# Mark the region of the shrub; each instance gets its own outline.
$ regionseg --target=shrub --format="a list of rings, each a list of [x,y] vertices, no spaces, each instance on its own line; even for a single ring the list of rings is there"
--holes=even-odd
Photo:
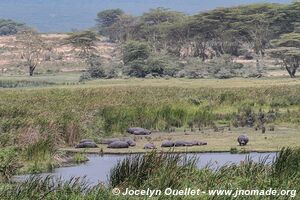
[[[101,78],[105,77],[105,73],[104,69],[100,66],[92,65],[94,66],[90,66],[87,71],[90,77],[95,79],[100,78]]]
[[[123,48],[123,61],[125,65],[127,65],[132,62],[136,60],[146,60],[150,55],[150,49],[147,43],[135,41],[130,41],[126,43]]]
[[[12,35],[17,33],[21,30],[25,28],[25,25],[21,23],[16,22],[12,20],[0,19],[0,36],[3,35]]]
[[[124,73],[130,76],[135,77],[142,77],[142,78],[146,76],[147,72],[146,68],[147,68],[145,61],[140,59],[136,59],[138,60],[131,61],[128,66],[127,65],[124,69]]]
[[[101,60],[99,56],[94,54],[92,54],[87,60],[88,67],[87,72],[90,76],[92,78],[101,78],[105,77],[105,72],[102,66]]]
[[[20,166],[19,167],[17,152],[15,149],[11,148],[3,148],[5,149],[0,149],[0,179],[1,177],[5,180],[9,180],[10,179],[12,175],[14,175],[17,170]]]

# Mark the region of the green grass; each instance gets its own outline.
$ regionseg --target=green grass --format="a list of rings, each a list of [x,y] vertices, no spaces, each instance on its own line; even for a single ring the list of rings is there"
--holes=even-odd
[[[153,189],[164,191],[165,188],[179,189],[191,188],[203,191],[216,190],[232,190],[234,195],[235,190],[268,190],[271,188],[278,191],[285,190],[291,190],[291,194],[284,196],[238,196],[236,199],[255,200],[259,200],[276,199],[280,200],[291,199],[299,199],[299,194],[296,192],[300,190],[300,168],[299,164],[300,154],[300,149],[295,149],[285,148],[280,151],[277,158],[271,163],[267,162],[267,158],[262,158],[258,163],[254,162],[249,158],[240,164],[225,165],[216,170],[212,170],[207,167],[202,169],[197,169],[195,162],[195,158],[180,154],[162,154],[154,152],[144,155],[129,156],[125,159],[118,162],[116,166],[112,169],[109,178],[109,184],[106,188],[101,184],[91,188],[84,179],[74,178],[68,181],[63,181],[59,179],[49,176],[45,178],[37,177],[32,177],[24,182],[13,184],[0,185],[0,198],[4,200],[9,199],[47,199],[75,199],[79,200],[84,199],[149,199],[147,196],[133,196],[112,195],[112,188],[117,187],[123,192],[126,188],[133,189]],[[183,199],[224,200],[235,199],[233,196],[210,196],[202,193],[201,196],[155,196],[150,199]]]
[[[286,146],[293,147],[299,147],[300,141],[299,128],[275,127],[275,131],[268,131],[268,129],[264,135],[260,131],[256,131],[252,128],[242,128],[232,128],[229,132],[227,128],[223,131],[215,132],[209,128],[202,131],[197,131],[193,132],[187,131],[187,134],[179,130],[174,133],[168,133],[162,132],[154,133],[150,136],[146,138],[144,137],[133,137],[127,134],[126,137],[131,137],[136,141],[136,146],[128,149],[113,149],[107,148],[107,145],[98,144],[99,148],[87,149],[77,149],[70,147],[62,148],[63,151],[70,152],[93,153],[115,154],[138,153],[145,153],[150,151],[143,149],[144,145],[150,142],[156,145],[158,151],[167,152],[171,149],[169,148],[161,148],[160,146],[163,140],[181,141],[183,140],[188,141],[192,141],[196,140],[201,141],[205,141],[209,144],[205,146],[181,147],[171,148],[174,152],[224,152],[230,152],[234,149],[236,149],[237,153],[248,152],[265,152],[280,151],[280,149]],[[238,136],[245,133],[250,137],[250,141],[247,146],[239,146],[237,140]]]
[[[59,74],[55,73],[57,74],[52,74],[36,75],[32,77],[20,75],[21,76],[11,76],[7,75],[3,76],[0,76],[0,89],[3,88],[21,88],[23,89],[27,87],[28,88],[37,87],[54,86],[56,87],[60,85],[68,85],[79,84],[78,82],[80,75],[79,73],[61,73]]]
[[[172,137],[165,133],[174,128],[179,131],[192,129],[210,130],[222,126],[230,126],[235,132],[222,134],[209,131],[205,135],[198,134],[185,137],[190,140],[195,139],[207,140],[210,145],[201,148],[189,149],[189,151],[229,151],[236,142],[236,137],[244,131],[245,122],[250,113],[255,119],[254,126],[259,126],[258,115],[263,112],[267,117],[266,126],[275,126],[279,131],[269,135],[263,136],[254,131],[254,127],[248,131],[252,140],[248,150],[269,151],[277,150],[284,146],[299,146],[299,135],[296,131],[300,122],[300,79],[273,78],[269,79],[234,79],[226,80],[206,79],[200,80],[178,79],[157,79],[99,80],[78,84],[75,80],[76,74],[63,74],[53,77],[53,81],[56,85],[44,87],[29,87],[10,89],[0,89],[0,134],[4,136],[0,138],[0,148],[12,146],[23,152],[27,152],[38,143],[50,136],[52,145],[48,147],[71,147],[83,138],[100,138],[124,135],[128,126],[141,126],[161,133],[161,139]],[[51,80],[51,76],[38,76],[33,78],[15,77],[11,80],[26,80],[47,81]],[[49,155],[44,159],[47,164],[49,159],[57,148],[52,148]],[[288,127],[289,131],[281,130],[277,127]],[[1,77],[0,80],[10,80],[10,77]],[[72,83],[67,86],[66,81]],[[162,140],[157,139],[157,144]],[[143,145],[145,141],[138,144]]]

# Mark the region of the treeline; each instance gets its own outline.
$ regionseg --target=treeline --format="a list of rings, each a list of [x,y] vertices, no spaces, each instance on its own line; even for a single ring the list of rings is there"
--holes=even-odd
[[[66,40],[61,42],[62,45],[69,44],[79,51],[79,55],[86,63],[87,71],[81,76],[81,80],[94,78],[137,77],[179,77],[198,78],[211,77],[220,78],[243,77],[262,77],[266,66],[261,60],[267,55],[272,57],[287,70],[290,77],[294,78],[300,65],[300,2],[296,1],[289,4],[277,4],[265,3],[226,8],[220,8],[194,15],[189,15],[164,8],[157,8],[136,17],[126,13],[120,9],[112,9],[99,12],[96,19],[96,31],[89,30],[72,33]],[[29,69],[31,77],[36,67],[41,61],[44,53],[49,53],[50,49],[42,45],[42,38],[30,30],[18,37],[26,39],[21,41],[24,45],[26,50],[34,50],[21,55],[28,55],[26,65]],[[123,50],[109,63],[104,63],[99,52],[97,52],[97,44],[100,40],[99,35],[105,36],[112,42],[119,43]],[[25,26],[9,20],[0,20],[0,35],[15,34]],[[237,58],[244,60],[254,60],[251,62],[236,62]],[[34,42],[25,43],[30,37]],[[37,44],[33,49],[32,44]]]
[[[7,35],[13,35],[19,32],[19,31],[24,29],[25,27],[26,26],[22,23],[16,22],[12,20],[6,19],[0,19],[0,36]]]
[[[111,41],[123,44],[123,62],[126,74],[132,76],[144,77],[148,75],[160,76],[165,75],[181,77],[182,76],[187,76],[196,78],[211,75],[222,78],[229,78],[233,76],[242,76],[246,74],[249,76],[258,76],[261,74],[260,59],[265,56],[267,49],[283,47],[281,41],[273,41],[284,36],[285,43],[284,47],[288,47],[299,48],[299,26],[295,23],[300,21],[300,2],[295,2],[290,4],[274,4],[266,3],[227,8],[220,8],[210,11],[190,16],[182,13],[163,8],[153,9],[141,16],[135,17],[130,15],[119,9],[106,10],[98,13],[97,18],[97,29],[101,35],[107,36]],[[272,54],[276,58],[281,60],[293,78],[299,65],[300,56],[298,51],[291,52],[286,50],[279,53],[285,57]],[[240,56],[244,59],[257,59],[257,67],[255,72],[249,72],[249,67],[241,64],[233,63],[232,58]],[[293,33],[293,37],[285,34]],[[274,45],[280,43],[281,45]]]
[[[181,13],[163,8],[153,9],[139,17],[133,17],[119,9],[113,10],[108,10],[98,13],[97,20],[100,33],[107,36],[113,41],[117,41],[126,42],[132,40],[147,42],[154,52],[166,51],[175,55],[179,56],[184,52],[181,52],[183,47],[192,45],[193,51],[188,53],[192,56],[200,56],[204,60],[212,56],[218,56],[222,54],[241,55],[243,50],[249,48],[243,46],[246,42],[258,54],[264,54],[264,50],[268,47],[270,40],[278,38],[280,34],[294,32],[294,23],[300,20],[299,11],[300,13],[300,3],[294,3],[289,5],[273,4],[256,4],[244,6],[228,8],[221,8],[191,16]]]

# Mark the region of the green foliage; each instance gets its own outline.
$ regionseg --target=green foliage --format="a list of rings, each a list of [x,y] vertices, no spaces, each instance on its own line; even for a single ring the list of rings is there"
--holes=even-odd
[[[272,57],[282,60],[282,63],[288,72],[291,78],[295,78],[295,75],[297,70],[300,66],[300,33],[296,32],[285,34],[284,34],[279,37],[281,38],[272,41],[273,45],[278,48],[276,48],[269,51],[269,52]],[[298,24],[296,24],[297,28]]]
[[[31,144],[26,148],[25,152],[25,156],[27,160],[32,161],[38,162],[43,161],[47,159],[51,156],[54,151],[54,145],[50,138],[46,138],[48,139],[42,139],[38,141],[35,143]]]
[[[110,10],[105,10],[100,12],[97,14],[97,18],[96,20],[99,26],[105,28],[110,26],[117,22],[119,20],[120,16],[124,14],[124,12],[120,9],[108,9]]]
[[[79,164],[84,162],[88,161],[88,158],[82,153],[76,153],[73,158],[75,163]]]
[[[281,34],[293,31],[293,23],[298,20],[296,13],[300,11],[297,3],[286,5],[265,3],[228,8],[220,8],[188,17],[181,13],[163,8],[153,9],[139,17],[132,17],[122,23],[131,25],[125,30],[117,30],[120,32],[126,32],[126,37],[140,41],[147,41],[154,52],[167,51],[174,53],[178,55],[181,48],[192,41],[195,45],[195,50],[194,55],[206,59],[207,55],[207,51],[214,51],[215,55],[225,54],[238,55],[243,43],[250,42],[253,50],[258,54],[263,54],[268,45],[270,40],[276,38]],[[98,13],[98,20],[102,26],[114,28],[116,23],[121,28],[120,20],[125,14],[120,10],[109,10]],[[128,22],[130,20],[135,23]]]
[[[5,35],[12,35],[16,34],[20,31],[26,28],[24,24],[23,23],[19,23],[12,20],[0,19],[0,36]]]
[[[22,80],[18,81],[10,80],[0,80],[0,88],[9,88],[26,87],[38,87],[54,85],[56,84],[54,82],[42,81],[38,81]]]
[[[103,69],[100,57],[96,55],[92,55],[88,58],[87,63],[88,61],[88,66],[87,73],[89,73],[90,77],[93,78],[102,78],[106,76],[105,73],[104,69]]]
[[[144,60],[148,58],[150,54],[150,50],[148,44],[146,43],[135,41],[131,41],[127,43],[126,43],[124,47],[123,48],[123,61],[125,65],[129,64],[134,61],[139,60],[143,61]]]
[[[79,55],[81,57],[85,59],[86,59],[91,56],[90,55],[96,51],[96,42],[99,41],[99,40],[96,33],[92,31],[88,30],[85,31],[72,33],[70,36],[65,39],[64,44],[68,44],[72,45],[75,49],[79,49],[80,50]]]
[[[150,129],[163,131],[172,127],[188,127],[191,122],[196,126],[208,126],[219,121],[236,122],[239,115],[238,126],[244,124],[249,112],[245,109],[237,109],[250,107],[255,118],[259,113],[259,109],[263,108],[265,114],[271,116],[275,113],[276,118],[270,118],[269,123],[297,124],[299,119],[299,109],[292,109],[300,105],[299,86],[288,87],[282,86],[244,87],[238,88],[235,84],[234,88],[203,88],[206,83],[198,80],[193,87],[182,87],[181,84],[191,82],[187,79],[174,85],[174,80],[165,81],[168,85],[157,87],[153,86],[157,80],[144,80],[146,85],[142,86],[132,86],[124,85],[120,86],[114,82],[108,86],[100,80],[101,87],[95,87],[89,88],[85,85],[78,87],[53,89],[49,88],[30,90],[3,90],[0,94],[1,101],[0,108],[0,133],[9,136],[9,141],[2,143],[11,144],[15,136],[30,127],[36,127],[41,134],[50,133],[58,144],[74,145],[81,137],[87,133],[97,136],[102,135],[121,134],[130,126],[140,126]],[[268,113],[273,106],[281,111],[275,111]],[[227,84],[227,82],[216,83],[214,79],[211,84]],[[285,111],[292,106],[289,112]]]
[[[196,159],[194,158],[185,159],[179,154],[160,154],[154,151],[153,152],[143,155],[130,156],[119,162],[115,167],[111,169],[110,178],[110,185],[113,187],[119,187],[117,186],[140,188],[144,187],[146,188],[151,187],[159,188],[163,190],[170,187],[173,188],[178,188],[182,187],[185,183],[179,178],[186,176],[192,176],[196,168]]]
[[[50,176],[42,177],[37,176],[35,177],[31,177],[27,180],[17,185],[13,185],[10,187],[5,187],[1,189],[0,194],[0,198],[4,200],[15,200],[20,199],[24,200],[41,199],[49,200],[58,199],[75,199],[79,200],[92,199],[106,200],[115,199],[115,197],[112,198],[110,193],[102,187],[90,187],[86,180],[78,178],[73,178],[66,182],[60,179],[55,178]]]
[[[14,175],[17,170],[20,166],[18,162],[18,155],[16,150],[12,148],[1,148],[0,151],[0,180],[2,179],[6,180],[6,181],[10,179],[12,175]]]

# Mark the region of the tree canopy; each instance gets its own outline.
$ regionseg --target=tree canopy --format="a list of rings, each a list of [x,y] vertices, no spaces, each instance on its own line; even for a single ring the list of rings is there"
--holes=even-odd
[[[0,19],[0,36],[5,35],[12,35],[17,34],[17,33],[25,28],[26,28],[25,24],[16,22],[12,20],[6,19]]]
[[[274,45],[274,49],[271,49],[269,52],[272,57],[279,59],[283,62],[282,63],[288,72],[291,78],[295,78],[296,72],[300,65],[300,30],[299,32],[300,27],[300,23],[296,23],[295,26],[295,31],[291,33],[283,34],[277,39],[273,40],[272,43]]]

